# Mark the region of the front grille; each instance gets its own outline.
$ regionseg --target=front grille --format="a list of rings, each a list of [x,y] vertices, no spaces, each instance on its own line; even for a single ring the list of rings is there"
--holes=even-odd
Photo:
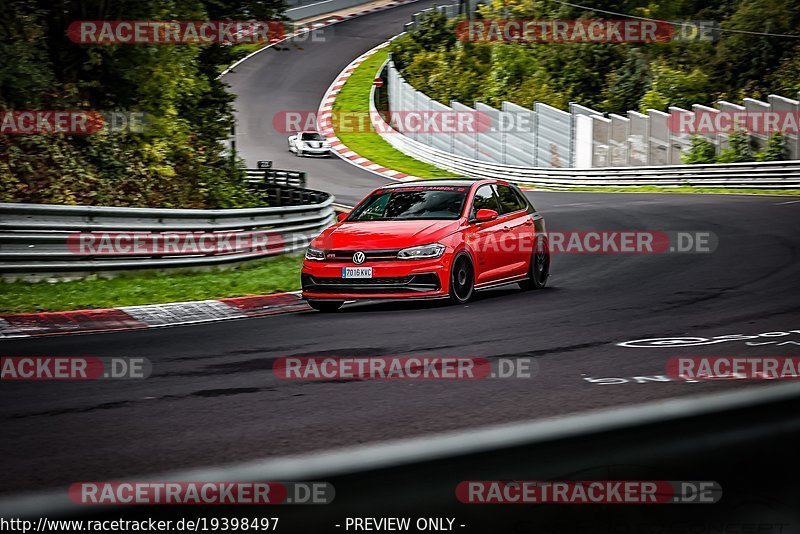
[[[389,249],[385,250],[370,250],[362,251],[366,257],[365,261],[381,261],[396,260],[399,249]],[[326,261],[352,262],[353,255],[359,250],[329,250],[325,252],[325,257]]]
[[[367,286],[382,285],[400,285],[409,283],[412,277],[410,275],[405,277],[391,277],[364,279],[325,278],[320,278],[312,277],[313,282],[317,284],[332,285],[363,285]]]
[[[324,293],[368,293],[373,294],[382,293],[425,292],[439,289],[439,278],[435,273],[413,275],[402,277],[382,277],[367,279],[350,279],[323,277],[316,277],[306,274],[301,276],[303,290]]]

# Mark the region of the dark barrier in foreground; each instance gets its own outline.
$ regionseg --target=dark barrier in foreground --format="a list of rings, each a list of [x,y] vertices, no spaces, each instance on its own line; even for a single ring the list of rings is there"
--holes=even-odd
[[[800,533],[800,493],[796,478],[800,473],[795,456],[800,439],[800,388],[796,383],[776,386],[748,387],[741,391],[666,401],[550,420],[401,441],[300,457],[258,461],[229,467],[164,474],[152,480],[267,481],[325,481],[335,487],[335,500],[329,505],[209,507],[138,506],[122,508],[75,507],[64,493],[0,501],[0,515],[97,518],[280,517],[280,532],[343,532],[356,530],[347,518],[409,517],[412,523],[419,518],[452,519],[452,532],[576,533],[581,532],[757,533]],[[556,504],[496,505],[461,504],[456,497],[456,486],[470,480],[636,480],[715,481],[721,488],[721,499],[714,504]]]

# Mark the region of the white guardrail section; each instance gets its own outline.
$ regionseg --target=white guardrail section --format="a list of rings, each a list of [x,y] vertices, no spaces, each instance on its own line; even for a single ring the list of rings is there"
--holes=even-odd
[[[465,140],[474,143],[478,134],[450,134],[451,141],[442,143],[446,135],[422,134],[420,140],[405,135],[385,122],[375,106],[374,85],[370,100],[370,113],[372,125],[385,141],[398,150],[414,158],[460,175],[475,178],[499,178],[522,184],[546,187],[603,186],[679,186],[778,189],[800,188],[800,160],[788,161],[700,165],[675,165],[586,168],[565,168],[528,166],[504,164],[465,156],[459,153],[457,137],[470,138]],[[429,109],[433,111],[475,111],[465,106],[450,108],[427,98],[424,94],[417,92],[416,100],[419,105],[421,97],[433,104],[426,108],[417,105],[400,109]],[[389,92],[401,77],[390,60],[378,72],[382,72],[384,67],[388,68],[387,83]],[[468,144],[462,139],[461,144]]]
[[[335,220],[332,195],[300,189],[306,197],[305,204],[262,208],[205,210],[195,209],[164,209],[0,203],[0,273],[7,279],[19,278],[10,274],[98,272],[102,271],[211,266],[283,254],[299,250]],[[99,245],[93,248],[80,246],[79,236],[89,232],[100,232],[107,236],[116,233],[145,235],[147,239],[159,239],[175,233],[226,233],[224,246],[213,246],[199,255],[196,249],[177,254],[163,254],[164,248],[145,247],[141,252],[102,254]]]
[[[374,0],[313,0],[309,1],[305,0],[301,2],[290,3],[288,9],[286,9],[285,14],[289,19],[295,21],[330,13],[338,10],[359,5],[368,4]]]

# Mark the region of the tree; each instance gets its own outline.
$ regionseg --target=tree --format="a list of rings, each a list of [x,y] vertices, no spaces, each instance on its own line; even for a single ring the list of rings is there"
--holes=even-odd
[[[604,99],[601,105],[604,112],[615,113],[623,113],[629,110],[637,108],[651,81],[649,66],[642,49],[633,47],[627,47],[626,57],[621,67],[615,71],[609,72],[603,92]]]
[[[716,58],[711,66],[715,80],[729,93],[738,88],[746,88],[750,96],[758,97],[768,91],[772,73],[780,63],[781,58],[791,57],[793,47],[797,46],[797,40],[778,36],[763,36],[744,33],[724,32],[716,48]],[[800,4],[795,0],[743,0],[733,3],[734,9],[722,23],[723,28],[748,32],[757,32],[777,34],[800,34]]]
[[[699,69],[695,68],[688,72],[668,65],[662,62],[651,65],[652,79],[650,87],[642,97],[639,108],[641,112],[645,113],[647,109],[654,109],[666,111],[669,106],[675,106],[689,109],[694,103],[706,103],[709,98],[709,77]]]
[[[80,45],[67,40],[66,29],[72,21],[90,18],[94,20],[198,20],[275,19],[282,10],[281,0],[114,0],[4,0],[4,16],[0,24],[0,55],[9,59],[0,70],[0,109],[47,109],[145,112],[151,120],[148,132],[61,136],[0,136],[0,195],[4,200],[49,203],[179,207],[232,207],[253,205],[260,201],[246,191],[243,169],[239,163],[232,165],[224,146],[233,123],[232,98],[224,82],[217,79],[220,69],[246,53],[235,46],[209,45]]]
[[[429,12],[423,14],[416,24],[416,28],[409,32],[411,38],[421,46],[425,50],[431,50],[435,48],[443,48],[448,51],[456,41],[456,37],[454,29],[448,20],[446,15],[437,11]]]
[[[793,49],[783,60],[770,78],[770,91],[786,97],[795,99],[800,98],[800,76],[797,75],[800,70],[800,42]]]

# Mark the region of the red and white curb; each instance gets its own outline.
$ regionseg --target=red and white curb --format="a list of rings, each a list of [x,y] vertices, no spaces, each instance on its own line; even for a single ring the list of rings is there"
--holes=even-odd
[[[41,336],[131,330],[203,323],[304,311],[312,309],[300,298],[299,291],[266,295],[224,298],[222,299],[124,307],[107,309],[0,315],[0,339],[36,337]]]
[[[337,137],[332,124],[332,110],[337,96],[355,69],[363,62],[375,53],[389,45],[391,41],[387,41],[369,50],[354,60],[337,76],[324,95],[317,114],[317,123],[318,131],[326,137],[331,146],[333,152],[342,159],[358,167],[383,177],[400,181],[413,181],[421,178],[387,168],[368,159],[351,150]]]
[[[363,10],[356,11],[342,15],[333,16],[304,25],[287,34],[282,38],[272,42],[237,61],[224,70],[217,78],[221,78],[230,72],[239,65],[257,54],[274,46],[305,34],[311,31],[334,25],[347,20],[400,6],[418,1],[419,0],[396,0],[387,4]]]

